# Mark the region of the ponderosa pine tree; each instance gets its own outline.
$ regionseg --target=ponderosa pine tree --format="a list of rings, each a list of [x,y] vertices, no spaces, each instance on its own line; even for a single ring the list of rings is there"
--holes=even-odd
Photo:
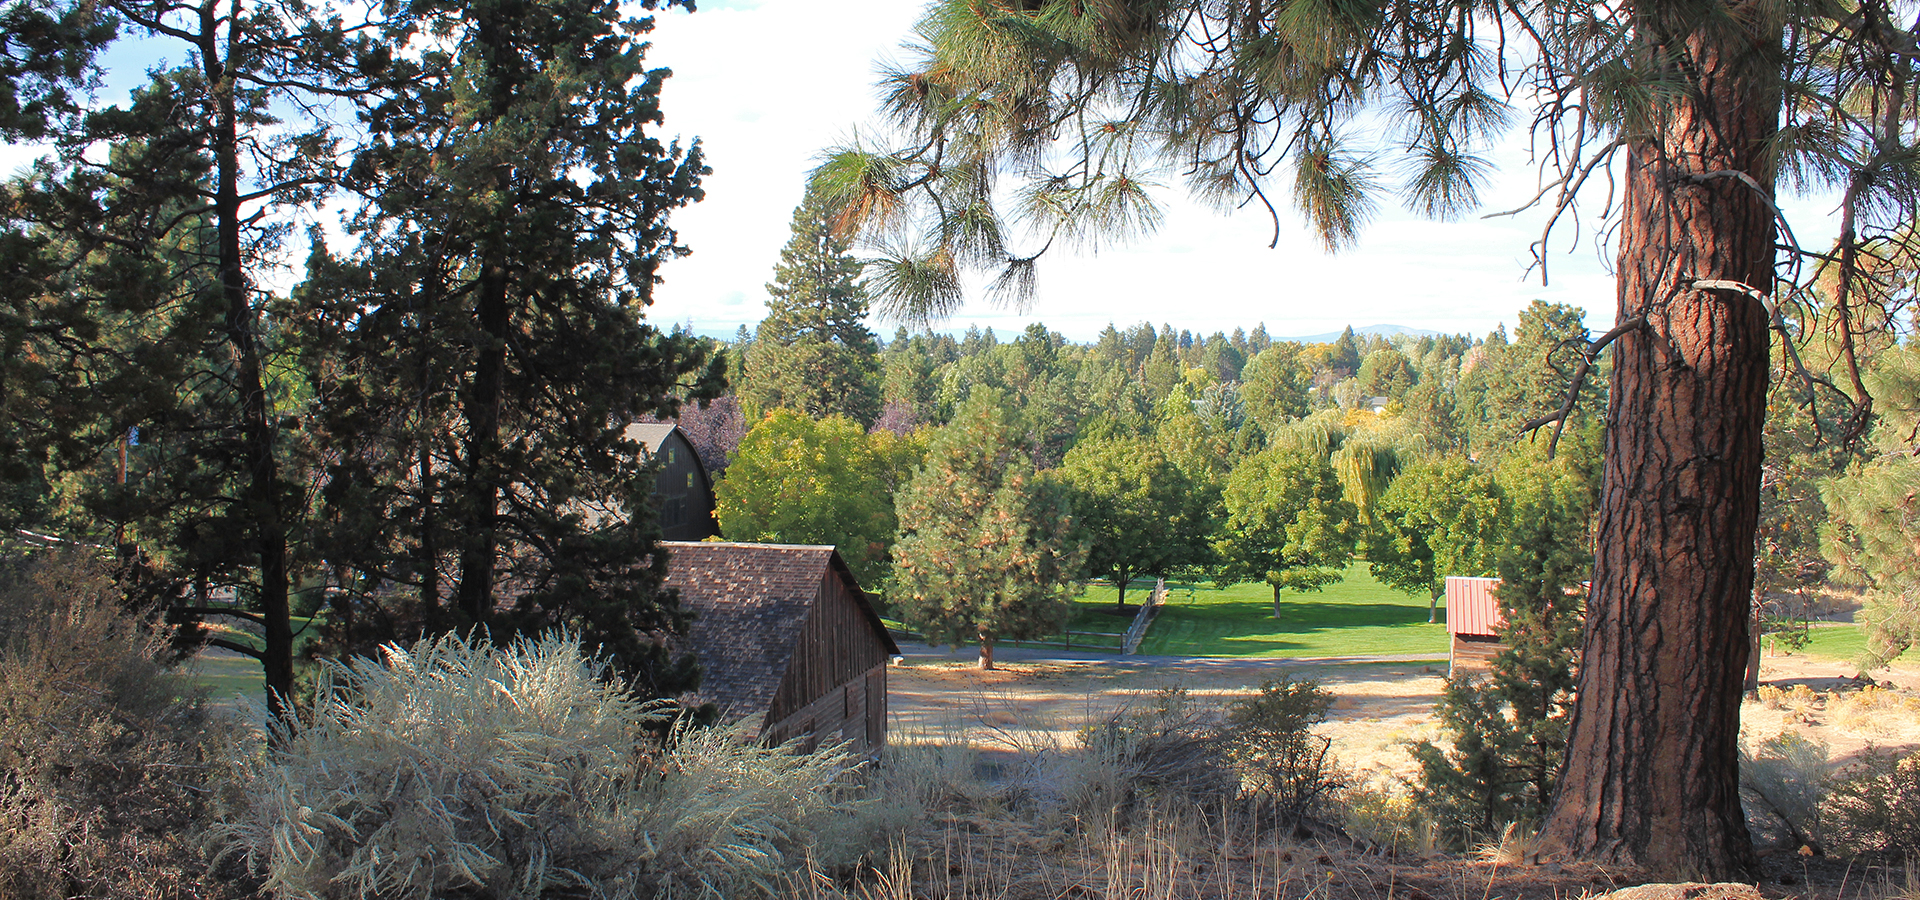
[[[765,286],[770,297],[766,316],[759,324],[748,355],[741,398],[764,409],[788,408],[816,417],[840,414],[869,427],[880,414],[880,367],[877,340],[865,324],[869,300],[859,279],[862,263],[850,254],[851,239],[835,232],[829,209],[811,189],[793,214],[790,239],[781,251],[773,282]]]
[[[50,430],[68,433],[49,462],[97,522],[106,522],[149,567],[139,589],[172,600],[171,614],[189,624],[214,613],[250,620],[261,630],[262,646],[214,638],[210,642],[262,661],[269,708],[279,713],[293,686],[290,592],[303,553],[301,475],[291,463],[298,387],[279,367],[281,315],[258,284],[294,211],[317,202],[334,178],[334,142],[326,124],[306,117],[282,119],[283,110],[312,110],[325,96],[352,105],[363,94],[382,54],[368,31],[297,2],[254,8],[213,0],[185,4],[115,1],[48,7],[62,12],[6,40],[8,68],[38,74],[99,34],[72,35],[68,15],[82,15],[171,45],[189,64],[161,70],[127,102],[67,117],[45,133],[55,150],[10,190],[9,230],[34,235],[63,277],[38,282],[49,302],[36,302],[26,327],[57,375],[18,387],[45,396],[83,398],[44,421]],[[143,436],[137,479],[101,478],[135,426]],[[243,602],[234,608],[204,606],[207,584],[232,586]],[[57,99],[56,91],[6,115],[15,122]]]
[[[1867,625],[1867,646],[1860,663],[1863,669],[1878,667],[1920,645],[1920,455],[1916,454],[1915,435],[1920,432],[1920,347],[1909,345],[1881,352],[1875,372],[1868,376],[1876,396],[1886,402],[1887,413],[1873,435],[1874,454],[1822,486],[1822,497],[1831,516],[1821,532],[1826,554],[1849,580],[1865,588],[1866,601],[1858,616]]]
[[[999,640],[1037,637],[1058,633],[1071,609],[1066,601],[1085,558],[1085,550],[1075,542],[1068,490],[1032,467],[1028,448],[1020,445],[1014,417],[1002,392],[981,386],[957,409],[951,422],[932,434],[924,462],[898,496],[896,509],[901,528],[893,549],[894,573],[889,598],[908,624],[932,642],[958,645],[978,641],[981,669],[993,669],[993,644]]]
[[[1840,289],[1813,313],[1838,326],[1842,378],[1864,428],[1870,405],[1851,343],[1865,270],[1884,244],[1908,242],[1920,171],[1906,99],[1913,81],[1914,39],[1886,4],[1771,5],[1753,0],[1630,0],[1624,5],[1427,2],[1393,6],[1059,0],[940,0],[920,23],[915,62],[886,75],[884,108],[909,135],[898,154],[858,147],[834,153],[815,175],[853,225],[926,224],[929,237],[875,264],[888,304],[929,316],[957,305],[960,268],[997,269],[999,288],[1031,289],[1037,254],[1017,247],[993,198],[1013,197],[1038,246],[1091,245],[1151,229],[1160,216],[1147,187],[1159,166],[1182,172],[1199,197],[1270,210],[1279,236],[1279,193],[1288,192],[1331,249],[1354,241],[1386,179],[1376,160],[1406,160],[1403,194],[1415,209],[1443,217],[1472,208],[1489,165],[1477,154],[1513,115],[1506,97],[1526,103],[1547,176],[1538,198],[1550,232],[1595,180],[1624,188],[1606,192],[1619,259],[1616,323],[1581,349],[1583,360],[1614,347],[1597,557],[1569,769],[1547,827],[1551,838],[1581,857],[1715,877],[1741,877],[1755,865],[1736,786],[1739,689],[1745,659],[1770,327],[1787,333],[1776,305],[1778,182],[1843,192],[1840,237],[1834,251],[1811,256],[1788,240],[1786,270],[1812,280],[1802,261],[1833,272]],[[1386,105],[1396,111],[1377,145],[1356,146],[1360,117]]]

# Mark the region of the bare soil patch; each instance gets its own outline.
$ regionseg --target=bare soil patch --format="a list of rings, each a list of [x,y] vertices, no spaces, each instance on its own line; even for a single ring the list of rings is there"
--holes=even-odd
[[[1126,704],[1147,702],[1155,692],[1178,686],[1195,698],[1221,703],[1257,692],[1263,681],[1284,676],[1317,680],[1337,698],[1321,732],[1332,739],[1339,762],[1362,777],[1409,778],[1415,771],[1406,743],[1441,736],[1432,711],[1444,684],[1445,666],[1419,663],[1371,663],[1270,660],[1199,659],[1164,665],[1124,662],[1005,662],[998,670],[982,672],[969,663],[912,659],[890,671],[891,740],[905,742],[964,742],[984,750],[1015,750],[1039,739],[1071,746],[1076,729]],[[1762,683],[1788,695],[1772,703],[1749,701],[1743,709],[1743,726],[1750,743],[1790,730],[1828,745],[1836,762],[1847,762],[1869,747],[1896,750],[1920,747],[1920,665],[1873,672],[1874,682],[1859,681],[1852,663],[1783,655],[1762,659]],[[1868,683],[1885,692],[1870,709],[1852,701]]]

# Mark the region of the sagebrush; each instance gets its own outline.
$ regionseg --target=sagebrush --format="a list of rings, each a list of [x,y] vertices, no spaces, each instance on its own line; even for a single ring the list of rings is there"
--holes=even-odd
[[[168,667],[167,635],[142,616],[127,611],[107,564],[86,548],[53,551],[0,547],[0,770],[6,773],[0,796],[0,897],[80,897],[134,900],[224,897],[239,891],[215,879],[201,839],[224,777],[219,763],[229,725],[185,675]]]
[[[860,825],[851,757],[839,750],[803,754],[754,742],[751,722],[716,730],[676,728],[664,744],[647,736],[666,710],[634,698],[604,678],[604,663],[583,654],[577,641],[560,635],[501,648],[449,634],[405,650],[388,645],[382,658],[323,663],[312,708],[277,732],[275,753],[255,757],[244,773],[243,791],[254,802],[222,830],[233,850],[282,898],[588,897],[713,896],[765,893],[806,855],[858,844],[835,836]]]

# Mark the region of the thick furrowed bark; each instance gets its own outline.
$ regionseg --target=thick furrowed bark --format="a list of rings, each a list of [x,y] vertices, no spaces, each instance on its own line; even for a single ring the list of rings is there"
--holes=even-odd
[[[1733,41],[1726,26],[1709,36],[1706,28],[1666,31],[1684,36],[1696,64],[1696,96],[1675,103],[1631,154],[1618,276],[1619,318],[1644,315],[1648,324],[1617,342],[1594,577],[1566,767],[1548,824],[1549,836],[1578,855],[1673,876],[1727,880],[1745,876],[1756,862],[1736,789],[1739,706],[1746,662],[1768,355],[1767,313],[1761,303],[1736,291],[1690,289],[1695,280],[1738,281],[1764,292],[1771,290],[1775,227],[1769,202],[1738,179],[1707,174],[1744,171],[1764,186],[1773,184],[1761,148],[1777,121],[1778,90],[1766,72],[1778,34]],[[1646,32],[1661,32],[1663,10],[1641,10]]]

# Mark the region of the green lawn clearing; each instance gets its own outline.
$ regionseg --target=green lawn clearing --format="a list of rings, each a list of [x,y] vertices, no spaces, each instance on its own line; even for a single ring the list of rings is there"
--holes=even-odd
[[[1309,657],[1388,654],[1421,654],[1444,660],[1449,646],[1442,608],[1441,623],[1427,624],[1427,601],[1389,588],[1374,580],[1365,563],[1356,563],[1347,569],[1345,580],[1316,593],[1288,591],[1282,593],[1282,619],[1273,619],[1272,590],[1263,583],[1241,584],[1222,589],[1207,583],[1170,585],[1167,603],[1138,650],[1139,654],[1220,657]],[[1112,586],[1093,585],[1081,599],[1073,629],[1124,632],[1129,619],[1104,613],[1115,603]],[[1127,594],[1130,608],[1146,598],[1151,582],[1136,582]],[[1093,627],[1103,619],[1105,628]]]
[[[253,658],[234,655],[204,655],[188,663],[197,681],[209,688],[214,700],[225,703],[235,703],[243,699],[264,703],[265,680],[260,663]],[[240,628],[210,622],[208,631],[226,639],[258,648],[262,643],[258,637]],[[315,634],[308,618],[295,616],[292,620],[295,654],[300,653]],[[295,658],[296,672],[307,663]]]
[[[1853,624],[1826,624],[1816,623],[1810,630],[1810,639],[1807,645],[1797,652],[1809,657],[1854,662],[1864,655],[1866,648],[1866,633],[1861,626]],[[1910,662],[1916,659],[1916,655],[1912,650],[1896,659],[1901,662]],[[1773,650],[1765,644],[1763,639],[1763,654],[1770,654]]]

